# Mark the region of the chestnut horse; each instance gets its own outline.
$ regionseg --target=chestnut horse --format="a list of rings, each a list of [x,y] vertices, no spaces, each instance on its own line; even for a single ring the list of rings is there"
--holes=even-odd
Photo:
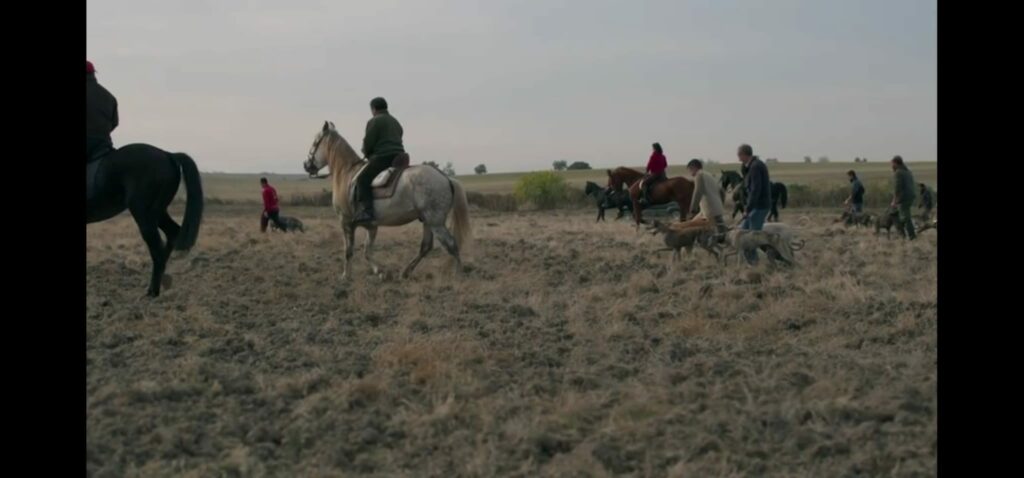
[[[680,221],[685,220],[689,210],[694,189],[694,182],[683,177],[671,177],[653,186],[649,192],[650,206],[663,204],[675,201],[679,207]],[[640,184],[644,174],[631,168],[619,167],[613,170],[608,170],[608,191],[620,191],[625,184],[628,188],[629,195],[633,205],[633,213],[637,229],[643,221],[641,208],[639,204],[640,192]]]

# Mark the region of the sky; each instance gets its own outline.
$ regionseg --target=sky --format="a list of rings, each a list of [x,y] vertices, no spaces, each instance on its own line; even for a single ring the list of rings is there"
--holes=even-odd
[[[549,169],[554,160],[585,161],[596,167],[645,165],[653,142],[661,142],[671,166],[696,157],[735,163],[737,145],[749,142],[760,157],[791,161],[827,156],[833,161],[851,161],[857,156],[880,162],[900,153],[907,162],[937,160],[937,12],[936,1],[822,0],[485,0],[278,0],[91,0],[87,6],[87,58],[95,64],[99,81],[118,98],[121,124],[112,136],[116,145],[140,142],[190,154],[204,171],[303,173],[302,166],[317,130],[329,119],[358,151],[373,96],[384,96],[405,130],[404,143],[414,162],[452,162],[460,175],[483,163],[491,173]]]

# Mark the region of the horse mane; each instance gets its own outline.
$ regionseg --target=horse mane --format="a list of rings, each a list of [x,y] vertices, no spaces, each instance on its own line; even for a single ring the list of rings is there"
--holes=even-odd
[[[326,153],[330,176],[332,177],[333,184],[336,191],[346,191],[350,177],[365,162],[344,138],[335,130],[331,130],[327,132],[327,148]]]
[[[631,168],[625,167],[620,166],[611,171],[611,175],[620,174],[625,174],[643,176],[644,173]]]
[[[337,131],[332,129],[326,132],[326,149],[325,153],[334,195],[335,206],[343,208],[348,207],[348,188],[352,178],[362,165],[366,162]]]

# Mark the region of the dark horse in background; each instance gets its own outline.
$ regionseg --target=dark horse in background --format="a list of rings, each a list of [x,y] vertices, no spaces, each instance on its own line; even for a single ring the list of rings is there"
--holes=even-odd
[[[721,185],[720,190],[723,202],[725,201],[725,192],[727,188],[732,187],[733,189],[732,198],[735,204],[732,218],[735,218],[738,213],[743,213],[746,200],[746,189],[744,186],[744,178],[736,171],[729,170],[722,172],[720,180]],[[786,186],[780,182],[772,182],[770,186],[771,204],[771,209],[767,219],[768,222],[778,222],[779,218],[779,204],[782,208],[786,208],[788,199],[788,192]]]
[[[158,297],[166,264],[173,250],[188,251],[194,246],[198,236],[203,210],[203,194],[199,172],[195,163],[188,155],[181,153],[170,153],[147,144],[131,144],[115,150],[98,159],[87,163],[87,191],[86,224],[108,220],[127,209],[131,214],[148,249],[153,263],[153,270],[147,294],[152,297]],[[183,222],[179,227],[166,210],[176,194],[183,177],[187,196]],[[166,236],[166,245],[160,235],[161,229]]]
[[[625,210],[632,211],[632,203],[627,194],[620,191],[610,191],[601,187],[596,183],[587,180],[585,190],[585,195],[593,197],[596,201],[598,209],[597,221],[603,221],[605,216],[605,209],[618,209],[618,214],[615,219],[620,219],[624,214]]]
[[[693,181],[680,177],[672,177],[660,182],[652,187],[649,192],[650,206],[663,204],[675,201],[679,207],[680,220],[684,220],[689,210],[694,188]],[[609,192],[618,192],[622,190],[623,186],[627,187],[632,205],[632,209],[637,229],[643,221],[642,216],[642,209],[639,203],[641,180],[645,175],[640,172],[626,167],[619,167],[614,170],[607,170],[608,178],[607,188]]]

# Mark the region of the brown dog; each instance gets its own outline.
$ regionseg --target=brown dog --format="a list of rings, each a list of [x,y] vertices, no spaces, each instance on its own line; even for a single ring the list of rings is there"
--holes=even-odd
[[[714,241],[715,229],[714,224],[705,219],[697,219],[692,221],[668,224],[655,220],[648,230],[655,234],[661,233],[667,248],[659,250],[663,251],[670,250],[674,251],[672,262],[677,262],[681,257],[681,249],[685,247],[688,253],[692,254],[694,244],[706,250],[718,259],[719,253],[715,248]]]

